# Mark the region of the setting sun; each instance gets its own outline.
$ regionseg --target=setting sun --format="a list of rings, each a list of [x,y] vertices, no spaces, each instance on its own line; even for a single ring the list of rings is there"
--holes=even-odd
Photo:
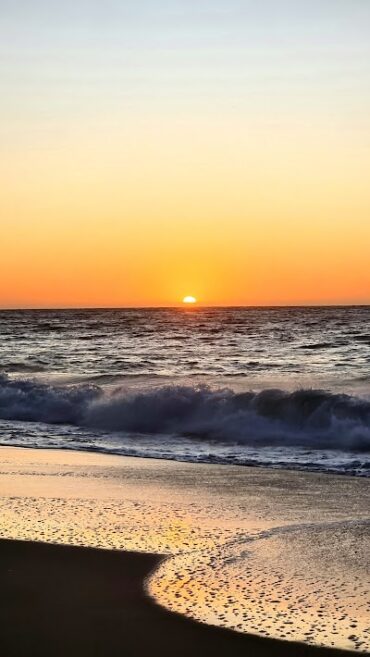
[[[193,304],[197,302],[196,298],[192,296],[185,296],[183,299],[183,303],[188,304]]]

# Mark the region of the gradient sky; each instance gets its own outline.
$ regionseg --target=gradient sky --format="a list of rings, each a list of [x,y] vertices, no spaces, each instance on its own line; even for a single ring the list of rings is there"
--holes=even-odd
[[[174,305],[186,294],[196,295],[203,304],[370,303],[370,0],[87,0],[0,0],[0,69],[2,96],[0,107],[0,307]]]

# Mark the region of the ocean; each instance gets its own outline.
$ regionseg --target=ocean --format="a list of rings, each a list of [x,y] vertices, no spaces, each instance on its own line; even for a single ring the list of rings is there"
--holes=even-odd
[[[323,307],[110,309],[68,310],[9,310],[0,312],[0,445],[81,450],[184,461],[249,465],[370,476],[370,306],[335,307]]]

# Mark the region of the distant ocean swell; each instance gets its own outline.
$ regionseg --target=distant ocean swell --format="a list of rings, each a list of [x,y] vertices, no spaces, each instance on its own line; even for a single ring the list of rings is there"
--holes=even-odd
[[[108,390],[94,385],[53,386],[29,380],[13,380],[5,375],[0,377],[0,419],[5,420],[70,425],[109,432],[136,433],[152,435],[174,434],[208,440],[256,447],[261,446],[303,447],[312,450],[325,449],[364,452],[370,452],[370,401],[353,396],[306,389],[289,392],[271,389],[255,392],[236,393],[228,389],[215,389],[204,386],[167,386],[130,392],[121,387]]]

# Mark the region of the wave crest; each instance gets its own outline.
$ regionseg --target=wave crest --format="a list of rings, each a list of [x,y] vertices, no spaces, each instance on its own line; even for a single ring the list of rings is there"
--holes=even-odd
[[[302,446],[308,449],[343,449],[347,451],[370,451],[370,402],[357,397],[318,390],[298,390],[293,392],[271,389],[255,392],[236,393],[229,389],[214,389],[204,386],[167,386],[132,392],[119,388],[109,391],[97,386],[88,385],[66,386],[52,386],[28,380],[12,380],[4,376],[0,378],[0,418],[4,420],[15,420],[74,425],[104,431],[155,434],[179,434],[211,440],[258,446],[276,445],[287,446]]]

